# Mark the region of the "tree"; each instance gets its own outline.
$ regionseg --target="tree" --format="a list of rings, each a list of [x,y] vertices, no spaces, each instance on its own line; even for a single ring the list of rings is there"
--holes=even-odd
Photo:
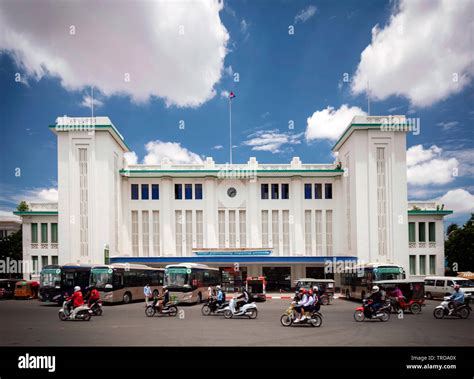
[[[29,210],[29,206],[27,202],[25,201],[21,201],[17,207],[17,210],[21,212],[27,211]]]
[[[457,224],[453,223],[449,225],[447,229],[447,235],[449,236],[451,232],[452,232],[459,229],[459,226]]]
[[[445,242],[445,254],[449,270],[453,272],[474,271],[474,214],[471,214],[470,218],[463,227],[460,228],[456,225],[456,227],[452,227],[447,240]]]
[[[12,261],[20,262],[22,259],[22,229],[4,238],[0,239],[0,259],[6,262],[8,257]],[[7,278],[12,278],[14,277],[21,278],[23,274],[14,274],[0,273],[0,277]]]

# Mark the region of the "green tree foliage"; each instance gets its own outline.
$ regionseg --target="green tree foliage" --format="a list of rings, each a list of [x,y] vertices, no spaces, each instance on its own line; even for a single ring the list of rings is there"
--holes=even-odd
[[[21,212],[28,211],[29,209],[28,203],[25,201],[21,201],[17,207],[17,210]]]
[[[457,272],[474,271],[474,214],[471,214],[470,218],[462,228],[452,223],[448,228],[448,238],[445,242],[445,254],[450,271]]]
[[[21,228],[20,230],[4,238],[0,239],[0,259],[6,262],[7,258],[10,258],[10,261],[15,261],[19,262],[22,258],[22,233]],[[12,274],[0,273],[0,278],[11,278],[16,277],[21,278],[21,274]]]

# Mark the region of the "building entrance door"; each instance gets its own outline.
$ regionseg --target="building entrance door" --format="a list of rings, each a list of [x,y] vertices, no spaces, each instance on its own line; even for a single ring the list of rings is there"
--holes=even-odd
[[[262,267],[263,276],[266,278],[267,282],[266,288],[267,292],[275,291],[279,292],[280,290],[285,291],[291,291],[291,267]]]

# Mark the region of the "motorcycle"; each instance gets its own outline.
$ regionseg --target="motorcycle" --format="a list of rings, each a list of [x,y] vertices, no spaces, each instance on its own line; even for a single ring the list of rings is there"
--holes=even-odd
[[[460,305],[455,309],[450,297],[446,296],[441,304],[435,308],[433,312],[433,316],[437,319],[441,319],[448,316],[458,317],[462,319],[467,319],[469,316],[472,309],[469,304],[470,302],[470,297],[466,296],[464,304]]]
[[[155,298],[152,304],[147,306],[146,305],[145,312],[146,316],[149,317],[153,317],[157,313],[160,315],[167,315],[171,317],[175,317],[177,315],[178,311],[178,307],[173,302],[169,302],[160,309],[159,308],[157,304],[159,299]]]
[[[201,311],[202,315],[207,316],[211,314],[217,314],[224,313],[224,312],[226,308],[229,304],[229,302],[224,302],[220,305],[218,304],[216,299],[215,298],[211,298],[207,303],[202,306]]]
[[[103,313],[103,311],[102,306],[103,308],[102,301],[100,300],[96,300],[98,301],[93,302],[90,308],[92,311],[93,315],[97,316],[101,316]]]
[[[364,321],[366,319],[378,319],[383,322],[387,322],[390,318],[391,308],[391,304],[389,300],[384,303],[378,310],[374,315],[374,313],[371,306],[372,302],[367,299],[363,299],[363,303],[362,307],[357,307],[354,316],[355,321],[360,322]]]
[[[322,324],[322,316],[319,311],[315,310],[309,313],[309,317],[307,314],[306,318],[296,323],[295,322],[296,317],[296,313],[294,309],[295,307],[295,302],[292,302],[283,315],[281,316],[280,321],[283,326],[288,327],[295,323],[295,324],[302,325],[308,324],[314,327],[320,327]]]
[[[69,300],[65,300],[62,307],[59,311],[58,315],[61,321],[73,320],[77,320],[90,321],[91,317],[93,313],[91,309],[85,304],[82,305],[73,310],[69,306]]]
[[[228,306],[224,310],[224,316],[227,320],[235,316],[246,316],[252,319],[256,319],[258,314],[257,306],[254,302],[245,304],[237,311],[236,308],[236,299],[234,296],[230,301]]]

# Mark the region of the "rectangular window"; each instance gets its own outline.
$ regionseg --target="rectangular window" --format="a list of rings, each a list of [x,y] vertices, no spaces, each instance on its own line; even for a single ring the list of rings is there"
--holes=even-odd
[[[282,211],[283,225],[282,231],[283,235],[283,255],[289,255],[289,212],[288,210],[284,210]]]
[[[38,260],[38,256],[32,256],[33,272],[33,274],[35,274],[39,273]]]
[[[144,200],[148,200],[149,198],[149,185],[147,184],[141,184],[141,199]]]
[[[155,256],[160,256],[160,230],[159,215],[159,211],[154,211],[152,212],[153,222],[153,248]]]
[[[416,242],[416,236],[415,231],[416,227],[415,222],[409,222],[409,242]]]
[[[188,200],[192,200],[193,196],[192,195],[192,184],[185,184],[185,199]]]
[[[245,248],[246,246],[246,211],[244,210],[240,210],[239,213],[239,232],[240,248]]]
[[[180,200],[182,199],[182,184],[175,184],[175,199]]]
[[[269,197],[269,185],[267,184],[261,184],[261,199],[268,199]]]
[[[261,214],[262,220],[262,247],[267,248],[265,247],[269,247],[269,236],[268,217],[268,211],[266,210],[262,210]]]
[[[430,255],[429,258],[429,274],[431,275],[435,275],[436,273],[436,255]]]
[[[149,256],[149,212],[147,211],[142,211],[142,236],[143,252],[143,256]]]
[[[203,248],[203,211],[201,210],[197,210],[196,213],[196,247],[199,248]]]
[[[436,226],[435,222],[429,222],[429,231],[428,229],[429,237],[429,242],[436,242]]]
[[[195,184],[195,199],[200,200],[202,200],[203,197],[202,184]]]
[[[219,210],[218,213],[218,221],[219,241],[219,247],[221,248],[225,248],[225,211],[223,210]]]
[[[131,199],[134,200],[138,200],[139,198],[139,188],[138,184],[131,184]]]
[[[180,210],[175,210],[175,229],[176,233],[175,237],[176,243],[176,255],[178,256],[182,256],[183,231],[183,220],[182,211]]]
[[[229,210],[228,214],[229,220],[229,247],[231,248],[235,248],[236,246],[236,218],[235,211],[233,210]]]
[[[273,210],[272,213],[272,243],[275,255],[280,255],[279,234],[279,211],[277,210]]]
[[[32,223],[31,226],[31,243],[38,243],[38,224],[36,223]]]
[[[316,239],[316,255],[321,257],[322,253],[322,211],[320,210],[316,210],[315,215],[315,219]]]
[[[282,199],[289,199],[289,184],[285,183],[284,182],[281,186],[281,191]]]
[[[332,210],[327,210],[326,213],[326,238],[327,256],[332,256],[333,252],[333,234],[332,229],[333,231],[332,223],[333,225],[332,216]]]
[[[48,265],[48,256],[42,256],[41,259],[41,268],[43,268]]]
[[[188,209],[185,213],[186,219],[186,253],[189,257],[191,255],[191,251],[193,246],[193,237],[192,224],[193,226],[192,219],[192,211]]]
[[[52,259],[52,265],[58,265],[58,256],[53,256],[51,257]]]
[[[426,255],[420,255],[419,258],[419,265],[420,275],[426,275]]]
[[[420,222],[418,226],[419,228],[419,242],[426,242],[426,229],[425,222]]]
[[[314,185],[315,189],[315,199],[322,199],[322,185],[321,183],[317,183]]]
[[[332,199],[332,183],[326,183],[325,186],[325,199]]]
[[[311,255],[312,251],[312,235],[311,214],[311,210],[305,210],[305,255]],[[311,183],[309,186],[310,186],[311,189]]]
[[[41,223],[41,243],[48,243],[48,224],[46,223]]]
[[[88,243],[89,239],[88,226],[88,152],[86,148],[78,148],[79,156],[79,180],[80,186],[79,190],[80,196],[80,238],[80,252],[81,256],[88,256]]]
[[[271,198],[274,199],[279,199],[279,185],[277,184],[271,184]]]
[[[133,256],[138,256],[138,250],[139,246],[138,239],[138,211],[131,211],[131,221],[132,225],[131,229],[132,233],[132,250]]]
[[[312,199],[312,184],[310,184],[306,183],[304,186],[304,198],[307,199]]]
[[[152,184],[152,200],[159,200],[159,184]]]
[[[51,242],[54,243],[58,243],[58,224],[56,223],[51,223]]]
[[[376,149],[377,191],[377,211],[378,233],[378,251],[380,255],[387,255],[387,205],[386,201],[387,197],[386,182],[386,172],[385,147],[377,147]]]
[[[410,255],[409,258],[409,269],[410,275],[416,275],[416,256],[414,255]]]

